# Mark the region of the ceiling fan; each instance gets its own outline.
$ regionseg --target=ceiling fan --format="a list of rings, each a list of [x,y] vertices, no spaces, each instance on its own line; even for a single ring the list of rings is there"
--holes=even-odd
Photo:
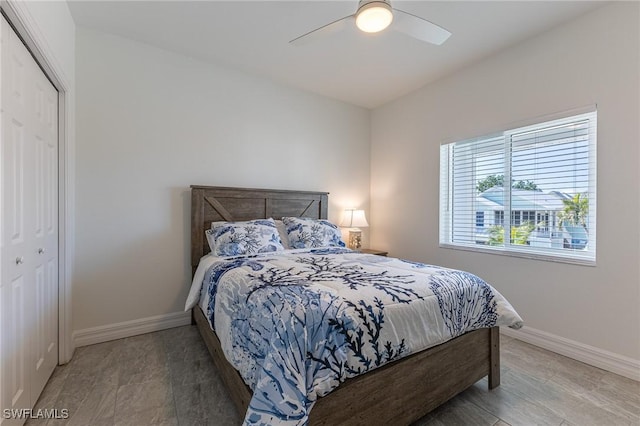
[[[338,31],[354,20],[357,27],[362,31],[368,33],[377,33],[387,28],[393,23],[392,29],[406,34],[420,40],[437,45],[444,43],[452,35],[449,31],[427,20],[407,12],[391,7],[390,0],[360,0],[355,13],[313,30],[290,41],[291,44],[298,45],[304,44]]]

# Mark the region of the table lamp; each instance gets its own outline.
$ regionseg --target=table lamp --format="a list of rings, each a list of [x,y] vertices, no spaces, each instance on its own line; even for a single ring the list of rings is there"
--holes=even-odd
[[[369,226],[366,219],[364,210],[349,209],[345,209],[343,219],[339,226],[349,229],[348,248],[355,250],[359,250],[361,247],[361,239],[362,233],[360,228]]]

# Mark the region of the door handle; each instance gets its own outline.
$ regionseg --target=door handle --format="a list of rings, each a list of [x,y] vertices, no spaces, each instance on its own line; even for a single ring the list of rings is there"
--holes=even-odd
[[[45,249],[43,248],[39,248],[38,250],[38,254],[42,254],[45,253]]]
[[[25,263],[24,262],[24,257],[20,256],[18,256],[15,261],[17,266],[18,265]]]

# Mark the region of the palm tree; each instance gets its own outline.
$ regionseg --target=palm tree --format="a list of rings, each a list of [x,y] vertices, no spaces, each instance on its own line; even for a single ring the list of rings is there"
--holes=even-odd
[[[589,202],[586,195],[578,193],[571,198],[563,200],[564,208],[558,215],[559,222],[567,232],[571,235],[570,240],[565,238],[564,245],[565,248],[578,249],[585,249],[588,243],[588,236],[587,223],[589,207]]]
[[[528,240],[530,235],[535,228],[534,224],[528,221],[518,226],[511,226],[511,244],[522,245],[527,245]],[[500,246],[504,245],[504,227],[500,225],[493,225],[489,231],[489,239],[487,244],[493,246]]]
[[[589,201],[586,195],[578,193],[571,198],[562,200],[564,208],[558,215],[559,222],[566,225],[575,226],[580,225],[587,229],[587,223],[589,207]]]

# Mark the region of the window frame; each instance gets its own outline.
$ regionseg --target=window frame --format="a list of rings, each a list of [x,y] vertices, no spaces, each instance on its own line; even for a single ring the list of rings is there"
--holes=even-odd
[[[439,248],[488,253],[546,261],[567,263],[590,266],[596,266],[597,252],[597,209],[597,106],[589,107],[543,117],[520,124],[515,124],[502,131],[475,138],[444,142],[440,145],[439,214]],[[550,126],[565,124],[585,118],[589,120],[588,135],[588,175],[589,223],[588,228],[589,248],[583,251],[571,250],[564,251],[551,248],[514,244],[506,238],[503,246],[494,246],[479,244],[475,241],[461,242],[453,242],[453,223],[454,217],[452,212],[454,199],[452,187],[454,179],[451,153],[449,147],[456,144],[475,143],[482,141],[492,141],[501,137],[505,143],[501,154],[505,156],[504,182],[511,182],[512,153],[511,140],[512,136],[543,129]],[[494,210],[493,215],[496,222],[498,212],[502,213],[504,235],[511,235],[511,228],[515,210],[511,210],[512,187],[506,184],[503,210]],[[540,215],[540,211],[518,211],[521,220],[525,213],[536,218]],[[550,224],[546,223],[545,228],[552,234]],[[446,181],[447,187],[444,186],[443,179]]]

